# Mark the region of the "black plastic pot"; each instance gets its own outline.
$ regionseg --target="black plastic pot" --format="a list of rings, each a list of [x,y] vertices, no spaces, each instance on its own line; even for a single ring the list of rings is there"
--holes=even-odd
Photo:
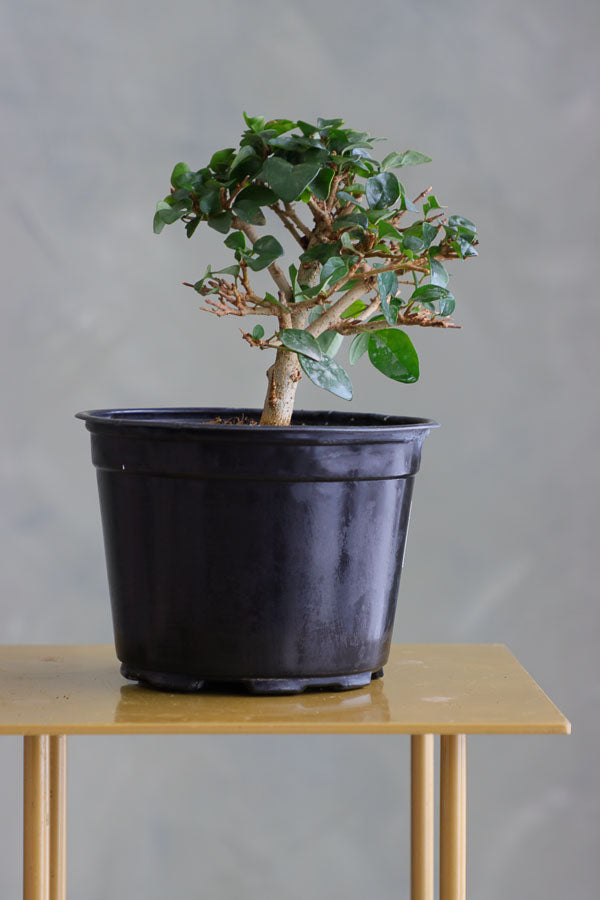
[[[203,409],[151,409],[143,410],[97,410],[79,413],[92,435],[92,456],[97,472],[116,647],[123,675],[168,690],[198,690],[210,682],[238,683],[255,693],[297,692],[313,686],[342,689],[363,686],[380,673],[388,657],[414,481],[424,439],[436,422],[422,419],[330,412],[297,412],[290,427],[226,424],[213,421],[243,415],[259,419],[259,410]]]

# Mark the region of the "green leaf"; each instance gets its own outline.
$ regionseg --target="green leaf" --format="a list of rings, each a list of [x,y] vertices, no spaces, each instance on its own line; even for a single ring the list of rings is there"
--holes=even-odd
[[[277,202],[278,198],[274,191],[263,185],[252,184],[240,191],[236,197],[234,203],[236,204],[241,201],[246,200],[250,201],[259,206],[269,206]]]
[[[201,220],[198,216],[185,223],[185,227],[186,233],[188,238],[191,238]]]
[[[366,197],[370,208],[375,209],[379,209],[392,206],[401,194],[400,187],[398,180],[394,174],[390,172],[383,172],[366,180]]]
[[[368,332],[362,332],[355,336],[349,348],[349,361],[352,366],[364,355],[368,348],[369,336]]]
[[[326,262],[330,257],[338,254],[340,247],[339,241],[335,243],[330,243],[316,244],[301,254],[299,258],[302,262],[307,262],[316,260],[322,263]]]
[[[319,345],[323,354],[329,357],[334,357],[340,348],[343,342],[343,336],[334,331],[330,330],[322,333],[317,339]]]
[[[444,288],[447,286],[449,279],[449,275],[443,264],[434,258],[430,258],[430,281],[432,285],[438,286]]]
[[[423,215],[425,216],[433,209],[440,209],[442,208],[435,196],[431,194],[426,199],[423,204]]]
[[[216,152],[212,155],[209,166],[215,173],[222,173],[228,169],[236,154],[235,148],[227,148]]]
[[[422,239],[418,237],[413,235],[408,234],[403,237],[402,245],[404,250],[407,250],[415,253],[419,253],[423,251],[425,247],[424,243]]]
[[[279,135],[291,130],[296,127],[296,123],[290,120],[284,119],[274,119],[266,122],[265,127],[273,130]]]
[[[392,326],[396,324],[399,303],[393,303],[392,301],[398,290],[398,280],[395,272],[384,272],[377,275],[378,289],[381,300],[381,309],[388,324]]]
[[[364,213],[355,212],[348,215],[340,217],[334,220],[333,225],[335,231],[351,227],[358,227],[364,230],[366,230],[368,226],[368,221],[367,217]]]
[[[265,117],[249,117],[245,112],[243,113],[244,119],[249,129],[256,133],[257,133],[263,130],[265,126]]]
[[[172,224],[183,216],[186,212],[185,208],[174,207],[165,201],[158,201],[153,223],[154,233],[160,233],[165,224]]]
[[[320,132],[325,131],[333,129],[338,128],[344,124],[343,119],[339,118],[328,119],[322,118],[317,118],[317,127]]]
[[[293,165],[278,156],[271,156],[265,162],[262,168],[261,175],[269,184],[278,197],[285,202],[292,202],[297,199],[311,183],[321,168],[320,163],[305,163],[298,165]]]
[[[301,120],[296,123],[297,126],[302,132],[306,137],[310,137],[319,129],[315,126]]]
[[[310,188],[313,194],[320,199],[326,201],[329,197],[331,185],[335,173],[333,168],[322,168],[312,182]]]
[[[327,390],[340,398],[348,400],[352,400],[352,384],[345,370],[333,359],[326,357],[320,361],[316,361],[303,355],[299,355],[299,361],[302,369],[312,382],[319,387]]]
[[[403,234],[391,224],[385,221],[381,221],[378,225],[378,234],[379,238],[387,238],[395,241],[402,242],[403,238]]]
[[[239,218],[248,223],[258,225],[262,225],[266,224],[266,219],[259,205],[250,199],[244,199],[238,200],[237,197],[233,207],[233,211]]]
[[[245,237],[243,233],[239,231],[235,231],[225,239],[224,244],[229,248],[235,250],[243,250],[246,248],[246,244]]]
[[[290,328],[279,331],[279,337],[282,343],[286,348],[311,359],[317,361],[322,360],[322,353],[319,345],[313,336],[306,331],[301,329]]]
[[[261,166],[261,161],[254,150],[251,146],[245,145],[240,150],[232,161],[230,169],[233,176],[234,172],[236,179],[241,179],[245,174],[253,175],[257,173]]]
[[[318,305],[310,309],[308,319],[310,325],[325,311],[325,307],[322,305]]]
[[[424,244],[426,248],[429,247],[436,238],[438,234],[440,226],[436,226],[426,222],[423,222],[422,227],[422,235]]]
[[[432,162],[431,158],[417,151],[410,150],[403,153],[392,152],[384,158],[381,165],[383,169],[395,168]]]
[[[344,258],[333,256],[323,265],[320,276],[320,287],[323,288],[327,285],[332,285],[338,282],[347,273],[349,266],[349,261],[347,257]]]
[[[449,232],[453,232],[463,237],[473,239],[477,234],[477,228],[475,224],[462,216],[454,215],[449,217],[446,227]]]
[[[265,301],[269,302],[270,303],[279,307],[282,307],[282,305],[271,293],[267,292],[266,292],[264,296]]]
[[[259,340],[264,337],[265,331],[261,323],[254,326],[252,332],[252,336],[255,340]]]
[[[274,260],[283,255],[284,251],[283,248],[277,239],[270,235],[265,235],[257,240],[253,246],[252,251],[257,254],[257,258],[253,259],[249,257],[247,259],[248,266],[254,271],[259,271],[269,266]]]
[[[439,315],[443,317],[450,316],[454,312],[455,306],[455,301],[454,297],[450,294],[447,295],[439,300],[438,305]]]
[[[367,305],[361,300],[355,300],[340,316],[341,319],[350,319],[355,318],[362,312],[367,309]]]
[[[176,164],[172,172],[170,181],[173,187],[178,188],[179,186],[179,180],[181,176],[186,174],[186,173],[190,172],[190,167],[184,162],[180,162]]]
[[[232,214],[229,210],[214,216],[209,216],[206,223],[212,228],[221,233],[226,233],[231,229]]]
[[[419,379],[419,365],[417,353],[408,335],[396,328],[378,330],[369,335],[368,348],[369,357],[372,364],[385,375],[394,380],[405,383],[413,383]]]
[[[217,215],[221,210],[220,190],[212,189],[203,194],[200,199],[199,204],[200,210],[204,213],[209,216]]]

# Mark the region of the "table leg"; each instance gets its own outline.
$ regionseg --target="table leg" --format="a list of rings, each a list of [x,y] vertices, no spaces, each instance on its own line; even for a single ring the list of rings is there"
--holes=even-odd
[[[442,735],[440,746],[440,900],[465,900],[466,896],[466,735]]]
[[[49,736],[24,736],[24,819],[23,842],[23,900],[49,900],[49,740]]]
[[[49,900],[65,900],[66,894],[66,735],[58,735],[50,737],[49,785],[50,789],[49,818]]]
[[[434,738],[432,734],[411,736],[411,900],[433,900],[434,892]]]
[[[65,900],[66,893],[66,736],[24,736],[24,818],[23,841],[23,900]]]

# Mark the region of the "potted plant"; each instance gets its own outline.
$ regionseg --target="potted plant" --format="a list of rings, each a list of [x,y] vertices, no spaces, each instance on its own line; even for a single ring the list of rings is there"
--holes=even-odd
[[[419,379],[419,362],[406,326],[453,328],[454,303],[445,262],[476,256],[476,228],[467,218],[446,214],[429,187],[412,200],[395,172],[431,160],[414,150],[388,153],[380,162],[373,156],[376,139],[346,127],[341,119],[317,119],[317,123],[247,116],[239,148],[219,149],[199,171],[179,162],[172,172],[170,193],[157,204],[154,232],[181,220],[189,239],[204,224],[222,234],[234,261],[185,283],[202,298],[202,309],[219,317],[260,317],[260,323],[241,331],[245,344],[271,355],[263,410],[195,409],[98,410],[78,414],[92,434],[92,457],[97,468],[116,644],[124,676],[167,689],[196,690],[208,682],[240,683],[255,692],[279,693],[318,687],[342,689],[363,686],[381,672],[389,650],[413,486],[424,438],[435,423],[427,419],[338,412],[293,412],[296,390],[302,377],[346,400],[352,399],[351,379],[335,357],[345,337],[350,338],[349,363],[353,366],[364,357],[387,377],[406,384]],[[299,249],[299,262],[283,267],[284,247],[267,226],[267,215]],[[261,292],[253,283],[254,273],[267,269],[274,288]]]

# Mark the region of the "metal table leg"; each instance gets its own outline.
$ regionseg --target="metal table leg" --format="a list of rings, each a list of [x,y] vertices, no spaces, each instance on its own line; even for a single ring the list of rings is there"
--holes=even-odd
[[[433,900],[434,893],[434,735],[412,735],[411,740],[411,900]]]
[[[442,735],[440,746],[440,900],[465,900],[466,896],[466,735]]]
[[[23,900],[65,900],[66,802],[66,736],[59,736],[24,736],[24,815],[23,838]]]
[[[50,780],[49,827],[50,831],[49,846],[49,900],[65,900],[66,894],[66,743],[67,739],[65,735],[50,736],[50,757],[49,772]]]

